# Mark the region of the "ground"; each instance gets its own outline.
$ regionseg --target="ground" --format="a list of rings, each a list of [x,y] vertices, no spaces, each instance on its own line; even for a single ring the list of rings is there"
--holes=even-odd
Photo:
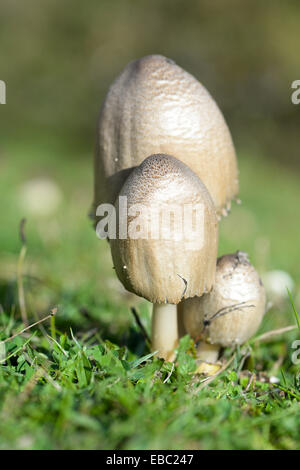
[[[91,152],[72,151],[56,143],[43,142],[25,145],[7,142],[2,144],[0,166],[1,229],[0,234],[0,339],[4,340],[23,329],[20,313],[17,272],[24,286],[27,315],[31,324],[57,310],[55,315],[6,343],[0,366],[0,448],[35,449],[300,449],[300,369],[291,360],[293,341],[299,337],[299,331],[295,330],[266,339],[253,339],[237,351],[225,350],[223,360],[227,368],[212,381],[205,381],[203,376],[197,374],[193,343],[187,336],[181,341],[175,365],[153,358],[130,310],[134,306],[149,333],[151,305],[145,301],[125,292],[119,283],[112,268],[108,244],[96,238],[88,213],[92,197],[92,167]],[[233,204],[231,215],[220,223],[220,254],[243,250],[249,252],[251,260],[261,274],[272,269],[283,269],[293,277],[296,287],[293,297],[297,309],[299,302],[298,222],[297,217],[300,190],[298,177],[273,161],[252,153],[240,152],[239,158],[242,205]],[[40,177],[51,178],[62,192],[62,200],[55,211],[38,215],[24,205],[24,183]],[[285,300],[267,313],[257,337],[265,332],[297,323],[291,303]],[[25,216],[26,255],[22,266],[20,260],[21,243],[18,225]],[[274,376],[281,381],[274,385]]]

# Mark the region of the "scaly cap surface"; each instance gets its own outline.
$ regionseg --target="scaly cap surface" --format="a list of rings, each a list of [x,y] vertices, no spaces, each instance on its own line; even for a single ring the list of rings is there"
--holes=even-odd
[[[155,303],[172,303],[176,304],[183,298],[199,295],[211,289],[215,273],[217,253],[218,229],[217,219],[213,202],[205,186],[195,174],[182,162],[171,156],[158,154],[146,158],[143,163],[132,172],[126,181],[119,196],[126,196],[128,203],[128,233],[130,224],[136,223],[135,217],[129,215],[136,204],[141,204],[144,208],[138,215],[140,225],[149,227],[149,216],[153,208],[166,215],[170,209],[179,208],[185,224],[176,226],[178,220],[174,214],[172,225],[172,238],[168,237],[164,224],[159,220],[160,231],[157,240],[150,235],[148,239],[142,238],[134,239],[129,236],[124,239],[115,239],[110,240],[112,256],[117,275],[126,289]],[[200,209],[200,225],[195,224],[195,219],[192,213],[184,212],[184,207],[192,204]],[[118,218],[120,210],[118,197],[116,204]],[[193,235],[188,228],[193,227]],[[147,228],[147,233],[153,234]]]
[[[230,133],[222,114],[214,100],[201,83],[171,60],[159,55],[151,55],[129,63],[109,89],[102,107],[99,120],[95,159],[95,206],[105,202],[113,203],[130,171],[137,166],[149,155],[157,153],[164,153],[172,155],[190,167],[204,183],[213,199],[218,213],[223,215],[230,206],[230,202],[238,194],[238,174],[236,156]]]
[[[210,293],[199,298],[188,299],[180,304],[180,310],[183,315],[185,328],[192,337],[225,347],[245,343],[258,329],[265,312],[266,299],[264,286],[257,272],[250,263],[246,253],[239,251],[234,254],[225,255],[218,259],[216,273],[215,285]]]

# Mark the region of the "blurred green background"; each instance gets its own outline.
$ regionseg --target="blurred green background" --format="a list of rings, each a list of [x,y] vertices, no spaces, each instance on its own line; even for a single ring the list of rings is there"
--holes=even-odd
[[[300,5],[296,0],[281,1],[237,0],[218,1],[200,0],[151,0],[91,0],[86,3],[76,0],[29,0],[25,3],[15,0],[2,0],[0,8],[0,33],[1,79],[7,82],[8,103],[5,109],[1,109],[1,141],[4,134],[16,140],[34,137],[79,144],[86,150],[92,149],[96,117],[103,96],[112,80],[129,61],[147,54],[159,53],[170,57],[197,77],[210,91],[225,114],[239,151],[244,146],[264,153],[265,158],[276,158],[285,165],[298,163],[298,136],[300,120],[299,109],[291,103],[291,83],[299,77],[299,25]]]
[[[103,97],[112,81],[129,61],[147,54],[159,53],[170,57],[200,80],[216,99],[230,127],[237,150],[241,176],[241,206],[234,206],[230,217],[221,224],[220,252],[239,249],[247,250],[260,270],[280,269],[289,272],[298,286],[300,281],[298,240],[299,230],[299,141],[300,107],[291,103],[291,83],[299,77],[299,32],[300,4],[295,1],[200,1],[90,0],[87,4],[77,0],[29,0],[25,3],[15,0],[2,0],[0,7],[0,35],[1,79],[7,83],[7,104],[0,106],[1,133],[0,148],[1,208],[0,257],[2,277],[13,276],[15,259],[20,247],[18,225],[21,217],[28,217],[28,243],[32,243],[31,257],[39,256],[38,265],[45,263],[52,276],[52,256],[60,258],[59,270],[55,269],[55,274],[63,284],[68,276],[76,283],[74,273],[85,267],[84,282],[93,276],[101,283],[113,278],[107,245],[97,240],[86,217],[92,198],[92,164],[97,116]],[[43,217],[34,215],[26,201],[26,191],[41,179],[54,184],[59,193],[53,211]],[[85,264],[81,260],[93,253]],[[102,251],[107,259],[105,263],[101,257]]]
[[[139,0],[59,0],[0,0],[0,78],[7,84],[7,104],[0,107],[0,308],[9,315],[19,316],[16,276],[21,243],[19,232],[20,219],[26,217],[27,252],[23,269],[26,304],[29,318],[44,316],[54,305],[58,305],[57,326],[63,331],[71,326],[79,337],[94,328],[104,338],[126,345],[137,355],[144,353],[144,344],[128,308],[136,303],[144,323],[149,327],[149,304],[124,291],[113,272],[108,244],[97,239],[88,216],[93,194],[93,156],[97,116],[104,96],[110,84],[129,61],[148,54],[158,53],[170,57],[204,84],[220,106],[231,131],[238,154],[242,205],[233,204],[232,213],[220,223],[220,254],[242,250],[249,252],[251,260],[265,280],[273,307],[265,317],[261,331],[295,323],[285,293],[286,285],[292,289],[296,305],[300,306],[299,206],[300,196],[299,134],[300,107],[291,103],[291,82],[300,78],[299,61],[299,35],[300,3],[295,0],[279,1]],[[277,280],[268,279],[268,272],[284,271]],[[282,344],[284,357],[288,357],[290,342]],[[166,435],[165,446],[171,443]],[[51,445],[47,440],[40,447]]]

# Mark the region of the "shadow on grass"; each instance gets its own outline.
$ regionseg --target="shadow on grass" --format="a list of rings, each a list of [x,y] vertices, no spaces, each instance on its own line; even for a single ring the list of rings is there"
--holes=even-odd
[[[82,302],[81,293],[74,290],[62,290],[54,296],[59,299],[59,303],[55,303],[55,298],[52,298],[47,311],[42,313],[38,312],[38,318],[41,319],[47,315],[56,304],[58,308],[58,312],[55,318],[55,324],[58,333],[66,333],[69,337],[72,328],[74,335],[86,340],[90,344],[108,340],[113,343],[121,347],[125,346],[132,353],[138,355],[146,354],[149,350],[142,333],[136,324],[135,320],[131,313],[129,308],[121,308],[125,311],[120,312],[112,302],[106,301],[100,302],[91,297],[84,300],[88,300],[89,306]],[[2,281],[0,283],[0,316],[2,316],[2,325],[8,324],[9,318],[13,315],[16,321],[20,320],[18,304],[19,305],[17,284],[16,281]],[[31,290],[31,294],[37,295],[41,287],[40,282]],[[37,320],[28,309],[29,323],[33,323]],[[46,322],[42,325],[50,335],[50,329]],[[124,317],[129,321],[124,322]]]

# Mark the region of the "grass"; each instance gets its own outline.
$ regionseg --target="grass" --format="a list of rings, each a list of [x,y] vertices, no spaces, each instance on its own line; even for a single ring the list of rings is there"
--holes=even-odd
[[[0,365],[0,448],[26,449],[164,449],[300,449],[300,369],[291,359],[293,341],[300,336],[296,330],[261,341],[255,339],[236,351],[225,350],[224,361],[231,361],[227,368],[212,381],[204,381],[204,377],[195,373],[197,366],[193,345],[188,336],[179,344],[175,366],[152,357],[144,338],[129,309],[134,305],[146,330],[150,332],[150,305],[145,301],[125,292],[115,277],[107,243],[96,239],[87,215],[92,195],[92,163],[89,157],[51,142],[37,143],[24,149],[16,143],[6,143],[1,150],[0,192],[2,221],[0,235],[0,340],[5,340],[24,329],[19,305],[20,287],[17,274],[21,248],[19,226],[21,218],[25,216],[26,253],[21,267],[26,313],[31,323],[48,316],[53,308],[58,308],[55,315],[5,343],[4,357]],[[296,217],[300,192],[297,176],[257,156],[243,154],[240,159],[242,206],[234,206],[231,215],[221,223],[220,254],[241,249],[249,252],[251,260],[262,273],[271,269],[283,269],[291,274],[297,286],[293,296],[293,305],[287,301],[267,313],[258,336],[269,330],[294,324],[299,301],[297,294],[299,287],[298,221]],[[63,199],[56,212],[47,216],[36,216],[22,206],[23,182],[39,176],[49,176],[62,189]],[[275,376],[281,381],[275,384],[269,379]]]

